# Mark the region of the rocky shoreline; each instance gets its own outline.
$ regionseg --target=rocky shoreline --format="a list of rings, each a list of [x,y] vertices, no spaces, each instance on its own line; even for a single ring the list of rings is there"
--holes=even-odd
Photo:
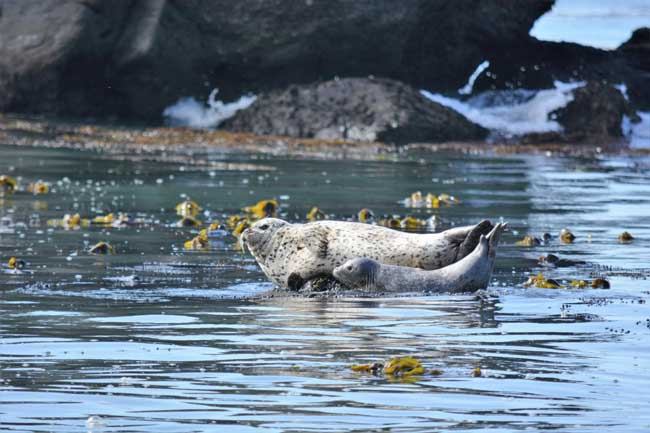
[[[208,168],[224,164],[209,157],[215,154],[250,154],[261,160],[268,156],[278,156],[330,160],[342,159],[373,160],[438,152],[484,154],[524,154],[593,156],[603,154],[650,155],[650,149],[631,149],[622,141],[610,141],[599,145],[566,143],[551,140],[542,143],[506,142],[487,143],[482,141],[451,141],[439,143],[417,142],[402,146],[397,146],[379,142],[362,142],[343,140],[306,139],[184,128],[130,128],[99,125],[47,121],[21,116],[0,115],[0,144],[5,145],[50,148],[63,148],[94,152],[108,159],[162,162]]]
[[[99,0],[0,0],[0,112],[144,122],[153,126],[161,123],[163,110],[184,97],[204,98],[213,88],[220,88],[220,97],[228,101],[250,92],[272,102],[282,94],[286,102],[300,102],[301,85],[318,93],[338,79],[373,76],[414,88],[445,94],[457,93],[480,63],[489,65],[473,82],[474,92],[515,89],[551,89],[555,82],[594,81],[623,86],[634,110],[650,111],[650,28],[640,28],[616,50],[602,50],[576,44],[539,41],[528,34],[536,20],[552,8],[554,0],[521,2],[494,0],[477,2],[470,0],[405,0],[397,3],[383,0],[310,0],[298,2],[253,0],[202,2],[167,0],[108,2]],[[443,133],[438,141],[450,140]],[[468,138],[456,135],[455,141]]]

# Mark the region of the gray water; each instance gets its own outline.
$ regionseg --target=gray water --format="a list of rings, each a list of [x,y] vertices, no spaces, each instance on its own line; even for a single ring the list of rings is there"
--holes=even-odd
[[[222,165],[212,169],[106,160],[95,154],[61,150],[40,150],[0,146],[0,173],[22,178],[21,185],[40,178],[53,184],[51,193],[42,197],[21,193],[0,199],[0,253],[3,263],[0,272],[0,430],[16,432],[236,432],[487,431],[638,432],[650,430],[650,309],[647,302],[650,295],[650,159],[611,157],[590,159],[532,156],[415,155],[376,161],[321,161],[211,154]],[[439,215],[439,230],[488,218],[509,221],[511,231],[503,238],[492,283],[483,296],[408,296],[396,298],[305,299],[256,297],[271,287],[251,256],[238,251],[231,236],[214,239],[211,252],[185,252],[182,246],[198,229],[169,227],[178,219],[173,209],[187,194],[211,214],[199,216],[203,221],[222,220],[243,206],[272,196],[281,200],[283,218],[300,221],[314,204],[338,219],[349,217],[365,206],[380,214]],[[74,211],[88,217],[111,211],[134,213],[151,223],[142,227],[65,229],[46,226],[46,221]],[[426,368],[443,370],[443,375],[402,379],[351,372],[348,366],[407,355],[420,359]],[[522,285],[529,275],[542,271],[555,279],[609,278],[612,289],[526,289]],[[433,210],[409,210],[397,202],[417,190],[456,195],[462,204]],[[577,236],[575,243],[523,248],[513,244],[526,234],[556,233],[568,226]],[[539,267],[536,257],[551,252],[588,264],[560,269]],[[114,256],[92,256],[85,250],[102,239],[118,250]],[[20,256],[28,265],[20,274],[6,269],[9,256]],[[615,240],[624,229],[634,234],[635,242],[623,246]],[[471,377],[474,367],[482,368],[483,377]]]

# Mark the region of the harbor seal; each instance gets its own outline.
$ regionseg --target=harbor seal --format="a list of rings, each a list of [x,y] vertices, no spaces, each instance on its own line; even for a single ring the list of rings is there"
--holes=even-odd
[[[366,257],[386,264],[415,267],[429,270],[441,268],[455,262],[471,252],[478,242],[481,234],[487,234],[492,228],[492,224],[485,220],[474,226],[455,228],[440,233],[428,234],[407,233],[379,226],[354,222],[336,221],[320,221],[303,224],[292,224],[284,220],[273,218],[266,218],[258,221],[241,234],[240,241],[251,253],[269,279],[280,287],[298,290],[309,280],[315,277],[330,276],[335,268],[350,259],[358,257]]]
[[[382,264],[367,258],[356,258],[348,261],[333,271],[334,278],[350,288],[376,292],[409,292],[422,291],[446,293],[470,292],[487,288],[494,264],[499,237],[507,225],[498,223],[487,236],[481,235],[479,243],[471,253],[457,262],[437,270],[425,270],[408,267]]]

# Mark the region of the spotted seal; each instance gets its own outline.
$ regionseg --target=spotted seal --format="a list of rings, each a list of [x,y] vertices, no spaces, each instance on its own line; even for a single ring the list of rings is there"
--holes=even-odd
[[[471,252],[478,242],[480,235],[488,233],[492,228],[492,224],[485,220],[474,226],[455,228],[440,233],[428,234],[407,233],[379,226],[346,221],[320,221],[303,224],[292,224],[284,220],[273,218],[265,218],[257,222],[241,234],[240,241],[253,255],[269,279],[279,286],[295,290],[300,289],[305,282],[317,276],[331,276],[334,268],[355,257],[366,257],[386,264],[415,267],[426,269],[438,269],[453,263]]]
[[[333,274],[335,278],[347,287],[376,292],[406,292],[423,291],[452,293],[476,291],[487,287],[493,269],[499,237],[507,225],[498,223],[487,236],[481,235],[479,243],[471,253],[460,260],[443,268],[435,270],[425,270],[409,267],[382,264],[368,258],[359,258],[351,259],[333,270]]]

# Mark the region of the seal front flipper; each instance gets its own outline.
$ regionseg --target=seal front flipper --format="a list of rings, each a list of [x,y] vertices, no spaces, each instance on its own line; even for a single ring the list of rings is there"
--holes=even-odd
[[[479,242],[481,235],[488,235],[494,226],[489,220],[483,220],[472,227],[467,227],[465,231],[461,231],[453,239],[458,239],[459,244],[454,262],[461,260],[463,258],[469,254],[475,249]]]

